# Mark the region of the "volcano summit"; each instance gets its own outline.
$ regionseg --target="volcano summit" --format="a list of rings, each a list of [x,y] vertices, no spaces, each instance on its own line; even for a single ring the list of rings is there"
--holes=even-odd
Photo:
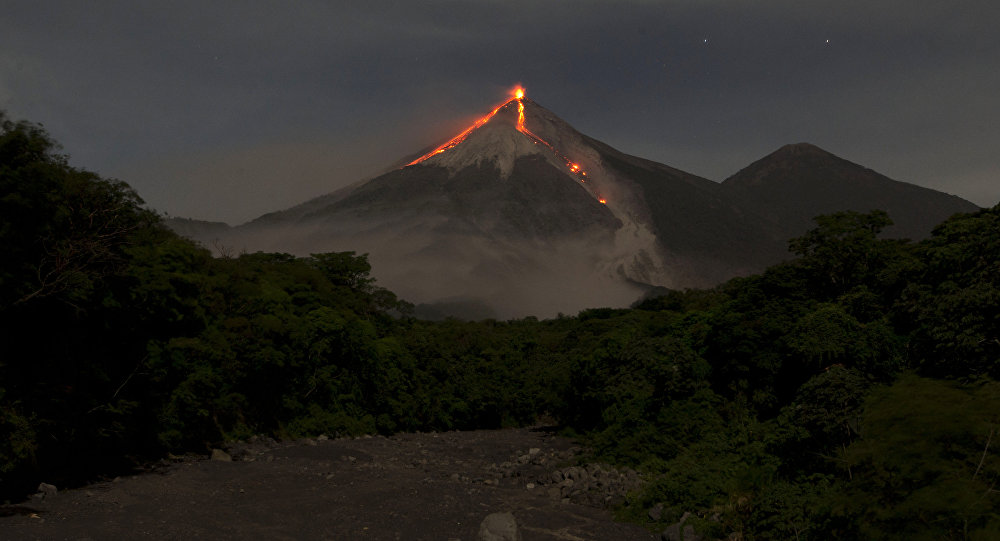
[[[527,98],[519,86],[507,99],[455,137],[405,160],[403,167],[283,211],[272,213],[235,228],[201,227],[197,222],[172,220],[175,229],[208,245],[233,250],[290,252],[299,255],[332,251],[368,253],[378,283],[414,303],[441,306],[443,313],[472,317],[550,316],[596,306],[626,306],[654,286],[673,288],[712,285],[736,275],[757,271],[784,258],[789,224],[768,203],[774,189],[796,179],[774,180],[783,170],[802,174],[796,156],[810,157],[810,184],[834,188],[848,179],[860,195],[839,197],[835,202],[780,199],[782,209],[799,206],[822,212],[871,209],[866,200],[891,188],[892,201],[900,208],[919,208],[902,230],[927,232],[951,213],[975,210],[975,206],[959,198],[857,171],[870,171],[819,150],[819,158],[836,160],[837,167],[824,169],[815,152],[781,152],[782,164],[770,166],[768,183],[728,182],[721,184],[654,162],[627,155],[581,133],[547,109]],[[792,197],[802,199],[824,190],[788,190]],[[767,197],[755,196],[766,188]]]

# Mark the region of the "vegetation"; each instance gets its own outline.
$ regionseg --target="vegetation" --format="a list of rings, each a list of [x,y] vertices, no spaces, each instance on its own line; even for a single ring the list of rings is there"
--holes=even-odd
[[[41,127],[0,118],[0,498],[18,498],[42,480],[70,485],[170,451],[201,450],[225,440],[263,433],[284,437],[522,426],[547,416],[587,441],[601,459],[642,469],[650,481],[620,512],[644,521],[646,508],[664,502],[663,526],[689,510],[699,531],[720,537],[736,531],[745,539],[997,539],[1000,528],[1000,206],[947,220],[920,244],[878,238],[889,216],[848,212],[818,217],[815,228],[789,244],[797,259],[710,290],[673,291],[626,310],[595,309],[552,320],[427,322],[413,319],[409,305],[373,283],[365,256],[352,253],[315,254],[307,258],[262,253],[220,258],[166,230],[126,185],[71,167]]]

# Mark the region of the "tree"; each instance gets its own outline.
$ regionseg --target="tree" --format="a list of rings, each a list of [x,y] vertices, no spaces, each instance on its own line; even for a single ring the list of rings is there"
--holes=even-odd
[[[853,470],[853,480],[841,486],[837,507],[860,527],[860,537],[867,539],[987,539],[1000,528],[1000,493],[995,489],[1000,481],[1000,465],[996,445],[1000,428],[1000,384],[993,382],[965,385],[907,375],[895,384],[874,392],[866,402],[861,422],[861,438],[847,449],[847,458]]]
[[[913,281],[904,292],[901,307],[909,318],[914,337],[914,353],[926,374],[965,377],[985,375],[1000,379],[1000,256],[1000,205],[972,214],[956,216],[936,227],[931,236],[916,248],[922,264]]]
[[[851,211],[839,212],[814,218],[818,226],[801,237],[792,239],[789,243],[789,250],[801,257],[800,263],[810,272],[815,285],[831,296],[843,295],[859,284],[881,284],[894,277],[896,273],[886,273],[887,268],[902,257],[901,249],[907,241],[878,239],[879,232],[892,223],[886,211],[874,210],[868,213]]]
[[[73,458],[90,461],[99,468],[144,445],[131,420],[139,404],[127,396],[132,388],[125,388],[143,358],[144,338],[113,328],[113,322],[124,321],[130,302],[122,285],[130,259],[128,249],[143,231],[160,229],[156,215],[142,208],[142,201],[126,184],[71,167],[41,126],[10,120],[0,111],[0,335],[0,425],[11,428],[11,439],[0,447],[0,468],[9,472],[5,489],[29,482],[28,472],[37,467],[53,476],[88,475],[86,471],[66,471]]]
[[[70,167],[65,157],[56,153],[58,147],[40,127],[24,122],[12,122],[0,111],[0,250],[4,255],[0,264],[0,309],[29,302],[34,299],[55,296],[70,304],[78,302],[95,282],[121,268],[124,261],[122,251],[131,233],[157,222],[159,218],[141,208],[142,201],[124,182],[101,179],[95,174]]]

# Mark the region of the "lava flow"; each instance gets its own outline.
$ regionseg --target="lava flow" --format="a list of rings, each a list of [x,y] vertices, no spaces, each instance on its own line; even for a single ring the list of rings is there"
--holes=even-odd
[[[405,165],[408,166],[417,164],[431,157],[444,152],[458,145],[465,140],[470,133],[481,126],[487,123],[498,111],[506,106],[512,101],[517,100],[519,107],[519,111],[518,130],[524,132],[523,126],[524,118],[523,105],[522,100],[524,96],[524,88],[519,86],[512,91],[512,97],[497,106],[489,113],[475,122],[465,130],[450,140],[428,153]]]
[[[529,130],[525,123],[525,108],[524,103],[525,89],[518,85],[511,93],[511,97],[496,107],[489,113],[478,120],[465,130],[450,140],[428,153],[410,162],[406,166],[417,164],[455,147],[460,144],[475,130],[490,121],[494,115],[513,101],[517,101],[518,111],[518,116],[516,124],[516,129],[536,143],[544,145],[565,162],[566,166],[570,172],[577,175],[581,183],[586,181],[582,178],[588,174],[581,169],[580,165],[574,162],[557,150],[549,143]],[[600,203],[607,204],[603,198],[599,198]]]
[[[405,165],[408,166],[417,164],[431,157],[444,152],[456,146],[466,139],[469,134],[477,128],[487,123],[499,110],[505,106],[512,100],[518,98],[511,98],[495,108],[487,115],[481,118],[468,128],[447,142],[430,152]]]

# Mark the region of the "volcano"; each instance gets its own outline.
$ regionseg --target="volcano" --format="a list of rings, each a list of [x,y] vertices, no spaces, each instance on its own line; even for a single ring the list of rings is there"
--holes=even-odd
[[[812,225],[812,218],[817,215],[845,209],[864,211],[879,209],[887,211],[895,223],[885,230],[889,236],[914,239],[924,238],[932,227],[957,212],[975,212],[979,207],[956,196],[894,180],[867,168],[844,159],[808,143],[787,144],[723,181],[722,188],[745,207],[760,214],[778,226],[782,237],[798,236]]]
[[[774,197],[788,181],[788,175],[811,169],[793,157],[814,156],[811,152],[783,152],[781,160],[763,160],[722,184],[658,163],[628,155],[583,134],[516,88],[509,97],[456,136],[400,162],[407,164],[374,178],[234,228],[205,228],[189,221],[173,221],[174,228],[210,246],[235,251],[278,251],[301,255],[332,251],[368,253],[378,284],[433,312],[475,318],[489,317],[550,316],[596,306],[627,306],[654,287],[676,288],[709,286],[734,276],[758,271],[786,257],[790,227],[804,229],[794,208],[802,190],[787,189],[790,198]],[[972,203],[904,183],[896,183],[891,198],[907,209],[907,186],[934,200],[941,212],[969,211]],[[842,210],[870,210],[866,203],[841,199],[833,205],[810,201],[808,211],[817,214]],[[838,182],[837,174],[857,180],[856,170],[844,166],[818,184]],[[864,177],[857,182],[880,193],[885,182]],[[929,232],[934,223],[914,223],[905,227]]]
[[[500,317],[573,313],[587,306],[623,306],[633,301],[653,284],[677,285],[670,279],[676,269],[643,218],[650,213],[641,203],[642,197],[629,180],[604,165],[608,148],[584,136],[554,114],[521,94],[515,94],[455,137],[409,161],[407,165],[350,188],[281,212],[270,214],[235,229],[224,242],[241,248],[284,251],[300,254],[347,250],[368,253],[379,284],[418,304],[444,303],[451,308]],[[710,181],[694,178],[681,180],[695,184]]]

